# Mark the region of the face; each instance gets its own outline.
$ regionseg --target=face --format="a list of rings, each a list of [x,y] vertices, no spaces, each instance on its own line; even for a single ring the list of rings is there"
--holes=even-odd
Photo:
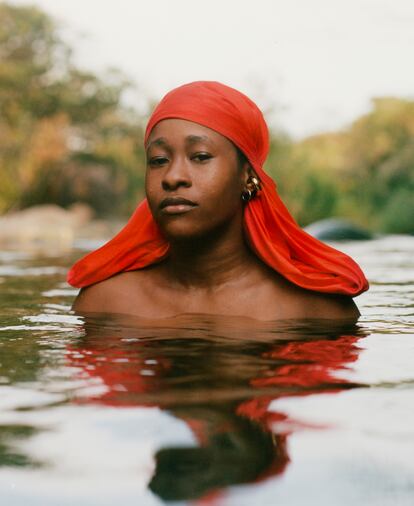
[[[238,223],[241,229],[242,205],[241,195],[248,177],[247,163],[241,166],[235,146],[224,136],[208,128],[187,120],[175,119],[165,119],[155,125],[148,139],[146,147],[147,164],[146,177],[146,193],[149,205],[154,218],[166,238],[170,240],[201,237],[231,223]]]

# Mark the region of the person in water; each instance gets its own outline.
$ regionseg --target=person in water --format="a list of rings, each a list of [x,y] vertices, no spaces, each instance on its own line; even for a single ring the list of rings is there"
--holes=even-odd
[[[81,259],[69,271],[68,282],[74,286],[82,288],[72,308],[79,313],[125,313],[152,319],[171,317],[184,313],[241,316],[262,320],[302,319],[332,319],[356,322],[359,312],[352,298],[368,288],[368,282],[358,265],[348,256],[310,236],[297,225],[278,196],[275,183],[263,170],[269,147],[269,133],[260,109],[244,94],[221,83],[209,81],[198,81],[181,86],[169,92],[156,107],[149,120],[144,139],[147,161],[145,189],[146,196],[122,231],[104,246]]]

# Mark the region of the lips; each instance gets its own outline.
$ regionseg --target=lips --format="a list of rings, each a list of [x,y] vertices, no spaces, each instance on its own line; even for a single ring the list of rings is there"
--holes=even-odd
[[[180,197],[170,197],[161,201],[159,208],[163,213],[170,214],[179,214],[190,211],[192,209],[197,206],[197,204],[187,199]]]

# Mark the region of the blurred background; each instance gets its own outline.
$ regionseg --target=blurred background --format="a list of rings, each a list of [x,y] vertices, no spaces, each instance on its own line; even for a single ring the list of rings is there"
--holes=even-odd
[[[197,4],[189,0],[147,2],[127,0],[38,0],[31,3],[18,1],[0,2],[0,216],[0,244],[19,234],[19,216],[26,216],[26,232],[35,225],[27,226],[28,209],[45,210],[48,221],[60,212],[71,230],[95,217],[101,223],[124,222],[143,197],[145,162],[142,141],[146,119],[155,103],[171,88],[195,79],[219,80],[246,93],[262,108],[271,129],[272,144],[266,167],[277,183],[281,196],[302,227],[324,218],[339,217],[373,233],[413,234],[414,228],[414,74],[411,63],[414,44],[414,3],[410,0],[299,0],[219,1]]]

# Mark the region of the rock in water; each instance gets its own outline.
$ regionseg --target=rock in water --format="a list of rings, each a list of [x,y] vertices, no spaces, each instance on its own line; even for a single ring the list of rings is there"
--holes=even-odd
[[[330,219],[326,219],[315,222],[304,228],[306,232],[318,239],[323,240],[341,241],[342,240],[368,240],[373,238],[373,234],[369,231],[355,225],[349,221],[337,218],[332,218]]]

